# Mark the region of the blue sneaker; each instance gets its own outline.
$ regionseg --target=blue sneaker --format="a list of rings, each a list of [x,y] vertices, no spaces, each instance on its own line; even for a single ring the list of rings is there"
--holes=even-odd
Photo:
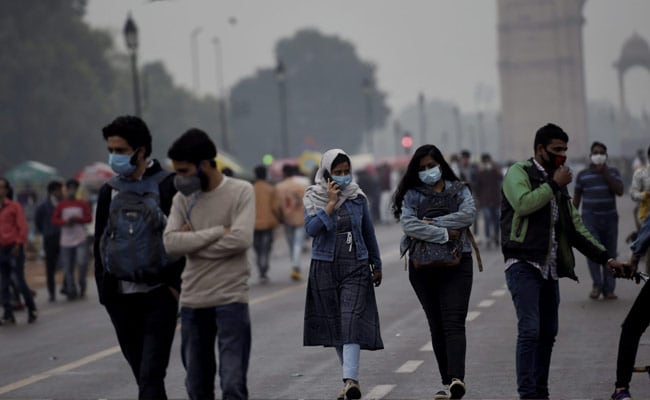
[[[619,391],[614,390],[616,391],[611,395],[611,400],[632,400],[631,394],[630,393],[628,389],[623,389]]]

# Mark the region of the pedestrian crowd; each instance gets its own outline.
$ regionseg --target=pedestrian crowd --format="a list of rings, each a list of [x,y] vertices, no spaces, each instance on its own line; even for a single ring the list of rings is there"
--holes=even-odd
[[[185,386],[190,399],[214,399],[217,373],[223,399],[249,399],[247,379],[251,347],[248,250],[254,251],[259,283],[268,284],[275,230],[282,224],[289,254],[288,280],[306,281],[303,345],[333,347],[341,365],[341,381],[336,400],[361,399],[361,351],[384,349],[375,291],[382,283],[382,261],[374,224],[385,222],[380,202],[390,185],[390,170],[364,171],[354,178],[352,160],[345,150],[336,148],[325,151],[312,179],[302,176],[294,165],[284,165],[281,182],[269,182],[265,165],[255,167],[252,183],[217,168],[218,147],[206,132],[193,127],[178,137],[167,151],[173,172],[151,157],[154,138],[140,117],[119,116],[102,129],[109,165],[116,174],[98,190],[94,216],[91,204],[78,196],[79,181],[49,182],[46,199],[36,209],[33,223],[42,240],[49,302],[57,301],[56,271],[63,268],[61,293],[73,301],[87,296],[86,272],[91,256],[99,300],[109,316],[121,350],[136,380],[139,399],[166,399],[165,378],[178,318],[181,326],[181,359],[186,372]],[[500,248],[503,253],[506,283],[518,318],[515,357],[517,389],[520,399],[550,399],[549,377],[553,346],[559,330],[559,278],[577,279],[573,248],[586,256],[592,282],[590,299],[616,300],[616,278],[639,279],[638,263],[647,258],[650,241],[650,166],[639,157],[629,193],[638,204],[637,229],[630,238],[632,256],[628,262],[617,261],[618,220],[616,197],[624,194],[623,176],[608,161],[607,145],[598,141],[591,144],[588,166],[576,174],[566,164],[570,136],[558,125],[546,124],[534,134],[532,156],[501,169],[488,153],[472,164],[470,151],[446,155],[432,143],[417,148],[398,178],[389,210],[404,232],[399,246],[412,288],[427,321],[441,383],[432,391],[435,400],[460,399],[466,394],[466,321],[476,265],[482,271],[480,249]],[[13,200],[12,182],[0,177],[0,291],[3,307],[2,325],[15,325],[16,297],[22,297],[30,324],[39,318],[33,292],[26,284],[24,266],[29,223],[19,202]],[[632,399],[629,386],[640,338],[650,323],[650,290],[645,283],[621,327],[613,400]],[[309,267],[300,264],[306,239],[311,239]],[[87,224],[94,222],[91,248]],[[478,227],[479,215],[484,228],[481,236]]]

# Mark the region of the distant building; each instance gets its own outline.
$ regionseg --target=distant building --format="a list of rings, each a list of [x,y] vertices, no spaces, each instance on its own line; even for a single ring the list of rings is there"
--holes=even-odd
[[[576,150],[571,154],[582,154],[587,147],[586,106],[582,29],[584,22],[582,10],[585,0],[550,0],[540,1],[498,0],[498,39],[500,86],[502,106],[501,131],[502,157],[513,161],[530,157],[533,151],[534,132],[548,121],[558,124],[570,135],[570,148]]]

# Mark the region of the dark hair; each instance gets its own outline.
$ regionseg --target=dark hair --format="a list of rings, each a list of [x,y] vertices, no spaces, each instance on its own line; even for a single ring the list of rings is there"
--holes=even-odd
[[[296,175],[297,169],[298,171],[297,167],[292,164],[288,163],[287,163],[282,166],[282,173],[284,177],[290,177]]]
[[[351,162],[349,157],[343,153],[339,153],[334,159],[330,167],[330,171],[335,167],[342,163],[347,162],[351,167]]]
[[[605,152],[606,153],[607,153],[607,149],[606,145],[598,141],[594,141],[591,146],[590,149],[591,152],[593,152],[594,147],[599,146],[603,148]]]
[[[256,179],[261,180],[266,180],[267,174],[267,170],[266,166],[262,165],[257,165],[254,169],[254,174]]]
[[[487,162],[492,160],[491,155],[488,153],[483,153],[481,156],[481,161],[483,162]]]
[[[191,128],[178,138],[170,147],[167,154],[169,158],[175,161],[183,161],[192,163],[197,165],[205,160],[210,160],[213,167],[216,166],[215,158],[217,155],[217,149],[215,144],[209,137],[206,132],[196,128]]]
[[[75,179],[70,179],[66,181],[66,187],[75,186],[75,187],[79,187],[80,185],[79,181]]]
[[[402,204],[407,191],[415,187],[423,185],[419,177],[419,169],[421,159],[427,156],[431,156],[439,165],[442,175],[441,179],[449,181],[460,181],[446,161],[440,151],[435,145],[428,144],[419,147],[415,152],[408,164],[406,172],[401,179],[393,196],[392,212],[394,216],[398,221],[402,212]]]
[[[535,136],[534,145],[534,151],[536,151],[538,145],[542,144],[545,148],[553,139],[558,139],[566,142],[570,141],[568,135],[559,126],[549,123],[538,129]]]
[[[10,199],[11,200],[13,200],[13,189],[8,179],[4,177],[0,177],[0,181],[6,182],[5,183],[5,185],[7,189],[7,193],[6,197]]]
[[[144,158],[149,157],[152,151],[152,137],[146,123],[140,118],[136,116],[131,116],[127,115],[118,117],[102,129],[104,139],[107,140],[109,137],[118,136],[126,140],[130,147],[134,149],[144,147],[145,151]]]
[[[60,181],[50,181],[47,186],[47,190],[48,194],[51,194],[58,190],[62,189],[63,185]]]
[[[461,156],[466,158],[470,158],[471,156],[471,152],[468,150],[462,150],[461,152]]]

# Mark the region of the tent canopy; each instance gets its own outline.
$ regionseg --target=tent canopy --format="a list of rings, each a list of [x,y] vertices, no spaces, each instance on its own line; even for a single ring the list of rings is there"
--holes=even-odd
[[[16,186],[31,185],[44,185],[49,181],[55,179],[61,179],[56,168],[37,161],[33,161],[29,160],[17,165],[5,172],[5,177],[9,180],[11,184]]]

